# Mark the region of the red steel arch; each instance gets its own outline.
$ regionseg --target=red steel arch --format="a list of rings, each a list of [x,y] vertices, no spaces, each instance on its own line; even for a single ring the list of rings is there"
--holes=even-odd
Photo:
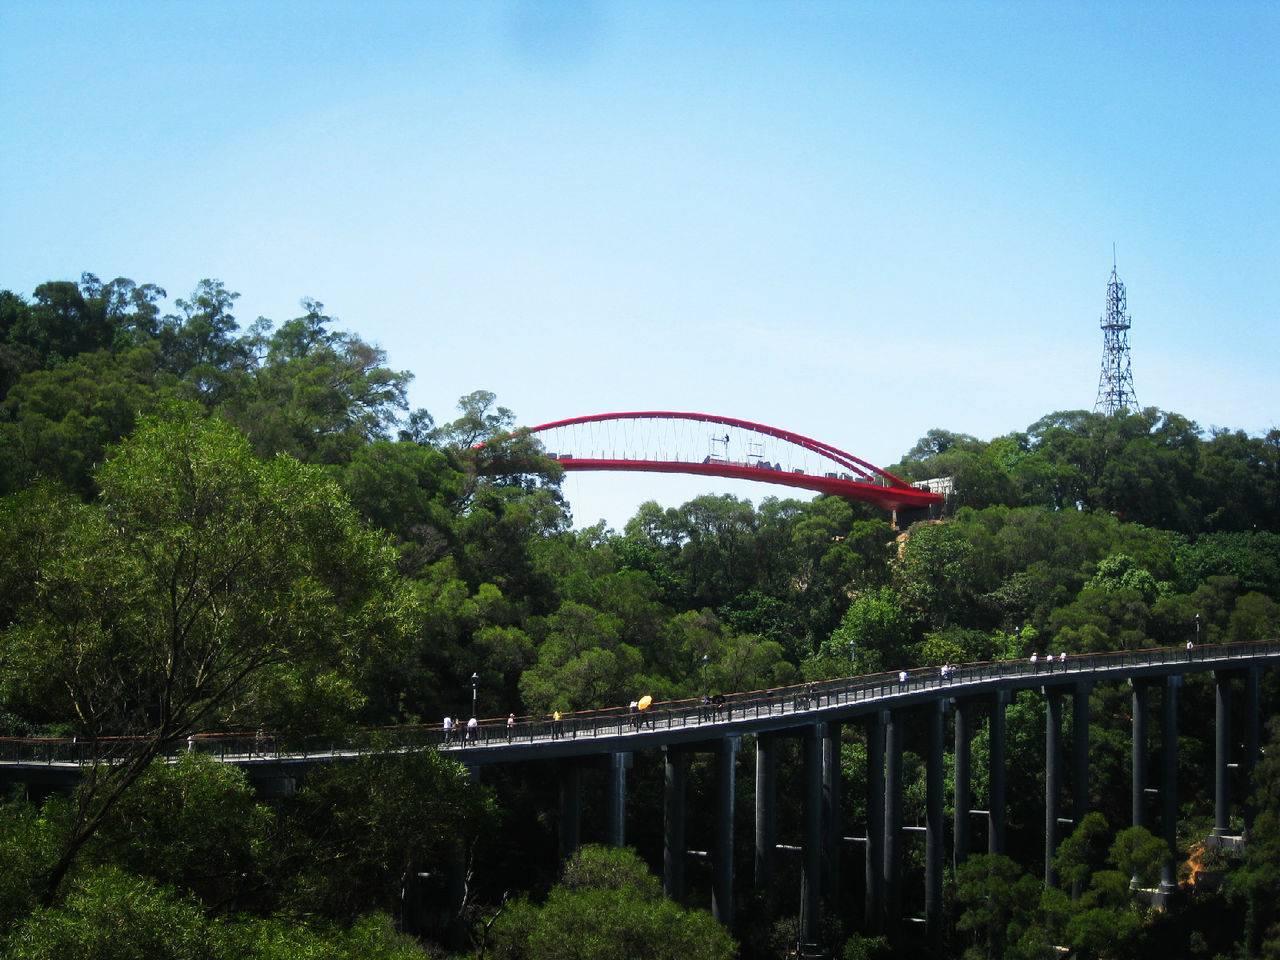
[[[726,462],[709,459],[705,461],[594,458],[565,454],[552,457],[566,470],[677,473],[751,480],[805,489],[870,503],[888,510],[924,509],[943,502],[940,494],[915,487],[884,470],[833,446],[793,432],[732,417],[680,411],[632,411],[587,415],[555,421],[528,428],[531,434],[582,424],[610,421],[661,419],[702,422],[737,428],[786,442],[818,455],[856,478],[841,477],[838,473],[825,471],[821,474],[797,471],[785,471],[759,464]]]

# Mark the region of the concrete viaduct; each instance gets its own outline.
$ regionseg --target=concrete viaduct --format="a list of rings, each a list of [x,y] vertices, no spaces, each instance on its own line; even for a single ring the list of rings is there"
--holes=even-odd
[[[1088,813],[1089,697],[1095,684],[1127,684],[1132,694],[1132,824],[1151,827],[1146,797],[1153,792],[1160,798],[1160,828],[1172,854],[1176,848],[1178,691],[1184,674],[1212,672],[1216,689],[1213,836],[1230,846],[1233,803],[1246,826],[1252,818],[1245,793],[1232,797],[1230,768],[1241,768],[1247,785],[1260,750],[1260,674],[1280,661],[1280,639],[1262,642],[1075,655],[1065,658],[964,664],[943,672],[937,667],[733,695],[711,706],[694,700],[655,704],[644,712],[627,708],[571,713],[560,721],[485,722],[469,737],[459,728],[447,741],[438,729],[405,730],[406,745],[435,747],[475,771],[489,764],[558,760],[561,854],[566,857],[580,843],[581,769],[603,763],[606,770],[606,839],[619,847],[626,842],[627,771],[635,751],[661,750],[664,758],[664,887],[668,896],[683,903],[688,854],[686,776],[690,754],[708,753],[713,765],[713,831],[707,842],[712,874],[711,912],[724,924],[733,926],[736,770],[743,735],[755,741],[754,884],[761,891],[773,890],[777,850],[777,748],[780,738],[798,739],[802,766],[801,933],[806,955],[821,954],[820,902],[840,887],[838,851],[847,838],[840,820],[840,732],[845,723],[866,727],[868,792],[865,849],[865,932],[899,932],[903,919],[903,742],[907,724],[926,732],[924,927],[929,939],[941,939],[945,856],[944,747],[947,714],[954,716],[952,856],[957,864],[972,852],[970,819],[986,814],[988,852],[1004,853],[1006,828],[1006,707],[1019,692],[1036,691],[1045,701],[1044,880],[1056,884],[1051,863],[1063,829]],[[66,741],[5,741],[0,747],[0,780],[64,786],[75,780],[80,760],[66,755]],[[245,743],[240,750],[223,744],[222,757],[243,767],[259,787],[280,789],[307,766],[356,754],[356,747],[287,754]],[[972,810],[970,742],[982,714],[989,725],[989,810]],[[1162,748],[1161,781],[1153,790],[1148,783],[1151,692],[1157,692]],[[1243,732],[1231,735],[1232,698],[1243,695]],[[1165,864],[1159,891],[1168,894],[1177,887],[1172,856]],[[1063,709],[1072,710],[1071,743],[1063,743]],[[1071,789],[1064,803],[1067,768]]]

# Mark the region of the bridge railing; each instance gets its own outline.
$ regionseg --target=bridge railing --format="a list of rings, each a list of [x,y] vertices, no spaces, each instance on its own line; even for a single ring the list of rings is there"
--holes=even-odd
[[[1280,657],[1280,639],[1208,646],[1147,648],[1141,650],[1047,656],[949,665],[945,675],[940,666],[920,667],[853,678],[821,681],[718,696],[710,705],[695,699],[658,702],[643,711],[626,706],[565,713],[558,729],[552,719],[520,718],[509,732],[504,721],[483,721],[468,739],[464,731],[455,730],[447,743],[438,731],[434,741],[449,748],[541,741],[558,737],[572,739],[622,735],[642,731],[696,727],[738,719],[767,717],[888,698],[898,694],[978,685],[995,680],[1038,680],[1050,685],[1065,682],[1065,677],[1112,672],[1124,673],[1151,666],[1198,663],[1227,666],[1231,661],[1253,660],[1268,655]]]
[[[745,719],[778,716],[889,699],[897,695],[953,688],[962,696],[966,688],[975,695],[984,683],[1000,680],[1038,681],[1050,685],[1066,683],[1068,677],[1130,672],[1151,666],[1199,664],[1201,669],[1232,669],[1234,665],[1269,657],[1280,659],[1280,640],[1185,647],[1160,647],[1137,650],[969,663],[927,667],[719,695],[706,704],[699,698],[654,703],[645,710],[624,706],[566,713],[559,722],[550,717],[519,717],[509,726],[505,718],[482,720],[474,729],[459,724],[448,735],[436,724],[364,729],[339,742],[283,738],[267,731],[200,734],[172,744],[166,755],[173,760],[184,752],[197,752],[233,762],[248,763],[294,759],[309,759],[431,747],[458,750],[474,747],[526,744],[553,740],[625,736],[641,732],[702,727]],[[68,738],[0,737],[0,763],[79,765],[108,762],[131,751],[130,738],[111,738],[90,742]]]

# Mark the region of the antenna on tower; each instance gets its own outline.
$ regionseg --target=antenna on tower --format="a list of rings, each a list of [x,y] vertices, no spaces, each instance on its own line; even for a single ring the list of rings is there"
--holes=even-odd
[[[1130,319],[1127,313],[1126,287],[1118,278],[1115,262],[1115,245],[1113,241],[1113,268],[1107,288],[1106,308],[1100,322],[1104,335],[1104,349],[1095,410],[1109,417],[1122,410],[1138,410],[1130,364],[1128,334]]]

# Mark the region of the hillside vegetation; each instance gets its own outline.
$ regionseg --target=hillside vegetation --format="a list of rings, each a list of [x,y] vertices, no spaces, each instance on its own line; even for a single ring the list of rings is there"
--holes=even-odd
[[[644,692],[662,700],[945,662],[1271,638],[1280,635],[1280,435],[1207,430],[1175,413],[1150,408],[1110,418],[1082,411],[1053,412],[1023,430],[990,440],[934,429],[888,469],[907,480],[954,476],[959,500],[953,516],[899,535],[884,512],[835,498],[743,500],[709,493],[672,510],[644,503],[623,530],[574,529],[557,467],[489,390],[477,389],[445,420],[406,406],[409,375],[307,298],[296,319],[239,324],[233,291],[210,279],[162,315],[162,288],[86,275],[21,294],[0,290],[0,719],[6,737],[68,736],[106,755],[127,734],[131,752],[89,777],[73,798],[12,799],[0,829],[0,940],[11,956],[412,956],[500,943],[500,956],[553,956],[531,946],[552,915],[606,899],[635,930],[687,924],[690,956],[773,955],[784,926],[745,932],[739,948],[658,898],[641,862],[612,865],[625,879],[593,886],[531,868],[523,890],[504,877],[541,858],[548,826],[527,812],[539,798],[512,782],[479,787],[438,757],[374,760],[309,778],[292,798],[256,799],[239,775],[193,756],[174,768],[153,762],[195,735],[265,729],[284,741],[469,714],[473,672],[482,718],[617,706]],[[1093,701],[1093,847],[1102,850],[1128,823],[1127,692],[1097,690]],[[1035,703],[1011,706],[1011,854],[1034,877],[1043,735]],[[1203,932],[1201,954],[1280,949],[1276,892],[1262,861],[1246,861],[1218,901],[1241,918],[1237,929]],[[1020,940],[988,937],[989,923],[956,924],[953,951],[1042,950],[1076,923],[1083,956],[1097,939],[1080,906],[1035,900],[1017,922]],[[1184,756],[1187,846],[1209,831],[1211,777],[1193,768],[1212,755],[1212,686],[1204,677],[1186,684]],[[464,850],[471,861],[462,931],[410,915],[403,893],[413,876],[439,875]],[[1150,955],[1177,919],[1138,916],[1106,956]],[[847,818],[860,816],[860,733],[846,731]],[[108,915],[141,940],[116,952],[100,930]],[[1111,891],[1089,903],[1116,921],[1134,907]],[[1105,857],[1078,854],[1082,878],[1102,878]],[[1258,850],[1275,829],[1264,804]],[[501,908],[504,893],[533,897]]]

